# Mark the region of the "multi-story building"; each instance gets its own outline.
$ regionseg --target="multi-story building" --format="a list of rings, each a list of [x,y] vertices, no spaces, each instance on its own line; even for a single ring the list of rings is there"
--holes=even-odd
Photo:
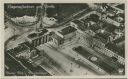
[[[121,4],[117,4],[119,5],[111,6],[116,10],[117,10],[118,13],[124,13],[124,9],[125,5],[123,3]]]
[[[61,29],[63,30],[58,31],[58,33],[60,33],[62,37],[66,40],[66,39],[70,39],[76,35],[76,30],[78,29],[73,28],[75,27],[69,26],[68,27]]]
[[[61,30],[54,32],[51,33],[52,35],[51,34],[52,40],[53,41],[55,45],[59,46],[59,47],[67,45],[70,43],[73,43],[76,36],[76,30],[78,29],[73,28],[75,27],[70,26],[66,27],[61,29]]]
[[[39,56],[40,56],[39,51],[35,48],[28,43],[30,42],[25,42],[18,45],[18,46],[12,49],[7,50],[7,54],[8,53],[15,57],[19,59],[30,59],[35,58]]]
[[[27,41],[29,41],[29,43],[33,45],[35,47],[48,42],[51,40],[52,40],[50,34],[51,36],[50,32],[47,31],[49,30],[44,29],[42,30],[41,30],[38,32],[34,32],[30,33],[27,37]]]
[[[64,39],[60,36],[58,35],[54,32],[52,32],[52,41],[54,44],[54,45],[58,47],[59,46],[64,43]]]
[[[113,42],[115,37],[119,39],[121,36],[122,38],[123,32],[121,31],[116,31],[116,32],[115,34],[115,30],[120,28],[120,22],[118,22],[109,18],[108,17],[106,14],[102,15],[102,14],[98,16],[102,17],[98,19],[102,21],[102,23],[94,22],[96,23],[90,23],[90,20],[88,20],[86,19],[89,18],[90,14],[89,16],[85,16],[87,17],[80,20],[77,20],[73,21],[69,24],[72,24],[70,25],[76,28],[78,29],[76,30],[80,30],[83,32],[79,32],[84,34],[85,32],[85,35],[88,35],[87,34],[91,36],[89,38],[89,36],[85,36],[87,37],[83,39],[85,39],[84,41],[88,43],[88,44],[85,45],[93,47],[96,50],[100,51],[106,55],[110,57],[114,57],[117,58],[117,61],[122,64],[124,65],[124,58],[122,56],[125,54],[123,54],[124,52],[123,50],[125,49],[116,48],[115,45],[111,44],[115,47],[111,47],[110,44],[108,48],[106,44]],[[123,46],[123,42],[119,43],[118,42],[118,46]],[[122,50],[122,51],[123,53],[122,53],[118,52],[121,51]],[[117,49],[117,51],[113,51],[115,50]],[[86,40],[90,39],[89,40],[89,41]],[[81,43],[84,44],[84,43],[85,42]],[[123,55],[121,56],[119,54]],[[94,20],[91,20],[91,22],[92,21]],[[123,48],[125,47],[120,47]],[[89,42],[90,41],[92,42]]]
[[[124,22],[124,4],[118,4],[120,5],[108,6],[108,9],[107,7],[106,11],[104,15],[102,15],[102,20],[106,21],[106,22],[114,25],[118,27],[121,26],[122,23],[120,22]],[[123,17],[122,18],[122,16],[123,16]]]

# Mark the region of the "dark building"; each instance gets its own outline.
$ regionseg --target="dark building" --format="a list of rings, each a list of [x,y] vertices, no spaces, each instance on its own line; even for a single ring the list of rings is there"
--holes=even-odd
[[[12,54],[14,56],[20,53],[20,52],[29,51],[29,48],[24,45],[19,45],[16,47],[8,50],[5,52]]]
[[[73,20],[75,21],[71,21],[77,26],[77,28],[83,31],[85,31],[87,28],[88,24],[83,22],[79,20]]]
[[[16,47],[12,49],[8,50],[7,49],[7,53],[9,53],[13,56],[19,59],[27,59],[34,58],[40,56],[39,51],[35,48],[28,43],[30,42],[24,42],[20,44]]]
[[[48,30],[44,29],[42,30],[41,30],[38,32],[36,32],[29,34],[27,39],[29,42],[31,44],[35,47],[48,42],[51,40],[50,32],[49,34]]]
[[[96,14],[91,14],[87,19],[91,21],[98,22],[100,17]]]
[[[123,36],[113,41],[115,44],[116,44],[125,40],[125,37]]]
[[[108,43],[107,45],[106,43],[106,48],[108,48],[110,50],[123,57],[125,56],[125,50],[117,46],[116,44],[112,43]],[[123,48],[124,48],[124,47],[123,46]]]
[[[97,34],[93,37],[99,39],[100,39],[101,42],[105,43],[105,44],[109,42],[109,39],[110,33],[105,32],[103,33],[95,33]]]
[[[75,33],[77,29],[76,29],[73,27],[69,26],[65,28],[60,31],[57,31],[64,37],[62,38],[67,39],[71,38],[77,34]]]

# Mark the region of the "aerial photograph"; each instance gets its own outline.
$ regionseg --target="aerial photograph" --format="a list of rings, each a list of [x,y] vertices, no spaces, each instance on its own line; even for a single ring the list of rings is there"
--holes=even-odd
[[[125,3],[5,3],[4,6],[4,75],[7,76],[75,76],[98,75],[109,76],[107,75],[121,76],[125,75],[125,17]],[[122,78],[117,78],[120,79]]]

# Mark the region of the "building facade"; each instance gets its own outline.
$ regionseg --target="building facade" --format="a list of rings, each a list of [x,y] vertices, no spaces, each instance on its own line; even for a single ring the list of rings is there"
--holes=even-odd
[[[27,39],[29,42],[31,44],[35,47],[48,42],[52,40],[51,37],[50,31],[49,33],[48,30],[44,29],[40,32],[41,31],[37,32],[36,32],[29,34]]]

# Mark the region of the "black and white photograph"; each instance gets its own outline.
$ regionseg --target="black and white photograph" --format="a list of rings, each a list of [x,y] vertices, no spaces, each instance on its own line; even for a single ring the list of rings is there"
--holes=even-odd
[[[4,3],[4,76],[82,76],[93,75],[100,76],[98,75],[105,76],[124,76],[126,72],[125,71],[125,3]],[[120,79],[126,79],[124,78],[117,78]]]

